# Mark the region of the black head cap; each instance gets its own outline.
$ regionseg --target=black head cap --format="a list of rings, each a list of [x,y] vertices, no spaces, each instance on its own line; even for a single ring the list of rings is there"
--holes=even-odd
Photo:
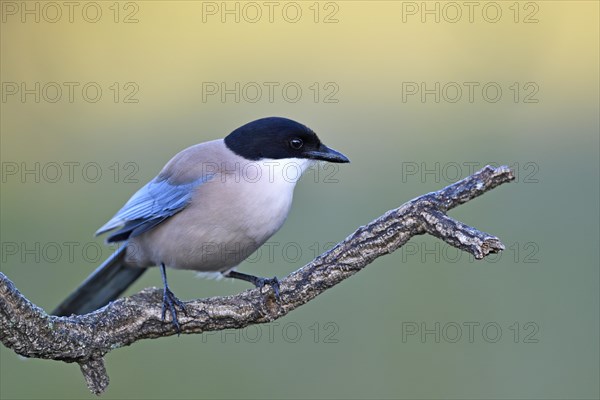
[[[226,146],[236,154],[250,160],[255,161],[266,158],[271,159],[300,158],[320,160],[342,163],[349,162],[348,158],[342,154],[325,146],[311,129],[299,123],[289,119],[280,117],[269,117],[256,120],[237,128],[224,139]]]

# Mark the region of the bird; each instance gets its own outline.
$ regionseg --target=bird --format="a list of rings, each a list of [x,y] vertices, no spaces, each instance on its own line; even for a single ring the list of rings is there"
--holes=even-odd
[[[315,132],[301,123],[282,117],[265,117],[242,125],[223,138],[197,144],[180,151],[164,167],[157,176],[137,191],[113,217],[96,231],[96,235],[109,233],[106,243],[119,243],[118,249],[105,261],[69,296],[51,314],[58,316],[82,315],[96,310],[115,300],[150,267],[159,266],[163,283],[162,316],[163,323],[168,309],[175,329],[181,332],[177,316],[177,307],[185,313],[185,305],[172,292],[167,281],[166,268],[190,270],[246,281],[261,289],[268,284],[279,299],[279,282],[277,278],[264,278],[236,271],[236,267],[262,245],[281,228],[291,208],[294,189],[303,172],[319,161],[348,164],[349,159],[343,154],[323,144]]]

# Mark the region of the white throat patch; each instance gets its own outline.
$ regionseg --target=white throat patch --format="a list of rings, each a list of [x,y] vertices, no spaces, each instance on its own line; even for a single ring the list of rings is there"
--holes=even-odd
[[[285,184],[295,185],[301,177],[304,172],[316,163],[315,160],[292,158],[288,158],[286,159],[263,159],[254,163],[247,165],[247,170],[248,178],[251,178],[251,175],[254,171],[254,179],[256,179],[266,183]],[[251,170],[255,167],[255,171]]]

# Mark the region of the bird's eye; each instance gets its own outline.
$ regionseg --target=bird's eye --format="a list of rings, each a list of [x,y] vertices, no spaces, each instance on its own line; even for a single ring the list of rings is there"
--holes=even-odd
[[[296,150],[300,149],[303,145],[303,141],[302,140],[298,138],[293,138],[295,139],[291,139],[289,143],[290,147]]]

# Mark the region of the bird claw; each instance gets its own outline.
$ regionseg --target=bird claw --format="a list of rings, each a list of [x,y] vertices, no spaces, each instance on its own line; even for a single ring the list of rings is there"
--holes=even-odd
[[[262,295],[262,289],[267,285],[272,287],[277,301],[281,300],[280,299],[280,283],[277,277],[269,278],[259,277],[231,270],[226,273],[225,276],[230,278],[237,279],[252,283],[258,289]]]
[[[272,278],[258,278],[255,284],[262,294],[262,289],[267,285],[271,286],[273,290],[275,297],[279,302],[280,298],[280,283],[277,277],[276,276]]]
[[[187,311],[184,303],[175,296],[172,291],[167,288],[165,288],[163,292],[162,317],[163,323],[165,320],[167,308],[168,307],[171,314],[172,319],[172,323],[176,330],[179,336],[181,331],[177,316],[177,312],[175,308],[175,305],[179,307],[187,317]]]

